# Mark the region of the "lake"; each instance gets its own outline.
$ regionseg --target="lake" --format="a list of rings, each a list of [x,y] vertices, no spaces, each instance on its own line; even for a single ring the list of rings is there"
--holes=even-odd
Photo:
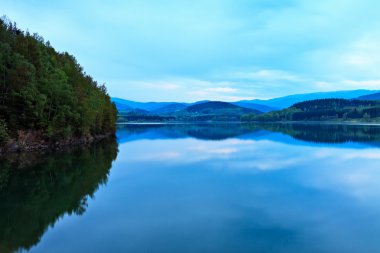
[[[117,141],[105,141],[88,147],[76,148],[54,153],[12,155],[0,161],[0,252],[142,252],[146,253],[163,252],[281,252],[380,252],[380,126],[370,126],[283,124],[245,125],[235,124],[175,124],[169,125],[128,125],[120,126],[117,133]]]

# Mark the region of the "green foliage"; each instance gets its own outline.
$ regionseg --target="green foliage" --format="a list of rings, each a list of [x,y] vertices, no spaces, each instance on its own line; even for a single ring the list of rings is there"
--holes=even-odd
[[[8,134],[8,130],[6,124],[4,120],[0,119],[0,144],[5,144],[9,137]]]
[[[3,18],[0,21],[0,117],[4,119],[11,135],[15,135],[17,130],[35,130],[42,131],[46,137],[53,138],[84,136],[114,132],[117,112],[116,107],[111,102],[104,85],[100,85],[85,73],[74,57],[66,53],[59,53],[52,48],[49,42],[44,42],[44,39],[36,34],[31,35],[18,29],[16,25]]]
[[[318,99],[294,104],[292,107],[279,111],[275,111],[260,115],[245,115],[242,117],[242,121],[355,121],[368,122],[377,121],[380,117],[380,101],[351,100],[341,99]]]

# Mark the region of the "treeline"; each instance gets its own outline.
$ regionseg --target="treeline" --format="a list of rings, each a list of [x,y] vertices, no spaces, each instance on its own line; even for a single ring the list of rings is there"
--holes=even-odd
[[[4,144],[7,138],[16,138],[19,131],[31,131],[40,132],[45,138],[54,139],[87,136],[114,132],[117,115],[117,111],[108,94],[104,85],[100,85],[87,74],[71,54],[58,52],[38,34],[31,34],[20,29],[4,17],[0,21],[0,144]]]
[[[198,114],[184,114],[176,113],[178,114],[158,115],[154,115],[132,114],[125,114],[121,113],[118,118],[118,123],[135,122],[152,122],[163,123],[174,122],[172,123],[179,122],[224,122],[233,121],[237,122],[240,121],[241,117],[239,114],[234,115],[214,114],[204,114],[206,115]]]
[[[351,100],[343,99],[319,99],[297,103],[290,107],[283,110],[270,112],[265,114],[257,115],[250,115],[250,114],[242,116],[242,121],[358,121],[367,122],[378,121],[380,117],[380,101]]]

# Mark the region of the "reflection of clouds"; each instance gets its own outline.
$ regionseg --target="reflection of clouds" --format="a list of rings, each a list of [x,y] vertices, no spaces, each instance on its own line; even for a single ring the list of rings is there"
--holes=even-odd
[[[333,146],[329,147],[307,146],[301,146],[266,140],[252,140],[230,139],[219,141],[207,141],[190,139],[162,140],[143,140],[121,144],[118,160],[123,160],[127,162],[149,163],[167,164],[173,167],[187,165],[192,165],[204,167],[215,170],[222,170],[241,173],[267,171],[274,171],[290,169],[299,176],[299,184],[318,189],[325,189],[346,194],[356,198],[380,194],[380,176],[378,162],[380,158],[380,149],[356,149]]]
[[[357,149],[325,148],[319,148],[314,154],[315,158],[333,158],[342,160],[361,159],[380,159],[380,149]]]
[[[364,151],[352,153],[349,153],[342,156],[342,159],[378,159],[376,160],[380,159],[380,150],[375,150],[377,151],[371,150],[373,151],[365,150]]]
[[[378,198],[380,195],[380,167],[378,166],[380,157],[380,149],[369,148],[364,149],[340,148],[333,147],[329,148],[317,148],[309,153],[305,153],[309,162],[303,166],[308,169],[299,174],[302,178],[301,183],[313,188],[335,192],[340,192],[341,194],[348,195],[356,199],[364,200],[371,196]]]
[[[261,171],[268,170],[278,170],[286,168],[290,166],[295,165],[302,161],[304,159],[300,158],[293,158],[277,160],[278,157],[274,156],[270,157],[266,157],[265,160],[256,161],[252,161],[248,163],[243,161],[241,162],[237,162],[230,168],[236,171],[248,171],[263,170]]]
[[[182,154],[178,152],[172,151],[168,151],[164,152],[160,152],[143,154],[139,157],[137,158],[144,161],[145,160],[154,160],[161,161],[159,160],[177,159],[183,156],[182,155]]]
[[[275,170],[287,168],[303,162],[306,158],[302,155],[304,150],[287,144],[274,142],[266,140],[258,140],[260,141],[251,140],[231,139],[220,141],[205,141],[193,139],[181,139],[179,140],[163,140],[155,141],[143,140],[131,143],[122,144],[120,148],[121,151],[119,157],[123,157],[128,161],[151,162],[160,161],[164,160],[171,163],[182,164],[186,164],[207,161],[213,168],[244,171],[253,170]],[[218,166],[222,160],[228,160],[228,167],[226,163],[221,167]]]
[[[234,148],[223,147],[219,148],[211,148],[205,145],[198,145],[189,148],[190,151],[196,152],[216,154],[222,154],[226,155],[238,152],[238,149]]]
[[[214,142],[191,139],[182,139],[178,140],[162,140],[156,141],[148,140],[144,140],[122,144],[120,148],[119,158],[128,161],[132,161],[151,162],[165,160],[168,162],[185,163],[189,163],[207,160],[229,158],[234,154],[240,151],[240,146],[243,145],[252,144],[252,141],[236,140],[229,140]]]
[[[294,238],[308,245],[314,241],[319,241],[318,245],[313,247],[314,252],[371,252],[362,249],[379,249],[380,245],[376,244],[380,229],[380,220],[378,216],[380,209],[380,168],[379,163],[380,149],[366,148],[355,149],[350,146],[341,145],[319,146],[295,145],[267,140],[253,140],[231,139],[219,141],[205,141],[188,138],[171,140],[144,140],[121,144],[118,158],[127,161],[125,171],[138,176],[150,175],[152,169],[158,174],[141,181],[148,187],[141,187],[150,193],[142,196],[144,200],[136,203],[149,203],[149,197],[156,201],[167,203],[168,208],[163,213],[168,214],[168,220],[173,221],[172,216],[181,217],[181,210],[191,211],[182,215],[187,221],[177,223],[179,229],[190,228],[196,217],[199,223],[210,223],[214,218],[217,225],[216,231],[227,231],[244,226],[238,232],[261,228],[276,228],[294,231]],[[152,210],[145,206],[136,209],[139,215],[143,209]],[[157,224],[157,217],[153,216],[152,222],[146,224]],[[135,172],[132,168],[147,169],[143,172]],[[167,171],[158,171],[163,168],[172,170],[166,178]],[[152,229],[148,226],[143,229],[144,234]],[[268,234],[262,235],[261,230],[250,230],[257,231],[264,239]],[[162,188],[166,190],[160,194],[153,195]],[[177,203],[182,208],[173,208],[173,203]],[[294,250],[283,250],[287,252],[300,251],[298,247]],[[220,224],[227,224],[225,230],[221,229]],[[119,172],[116,179],[121,180],[122,176]],[[112,178],[116,178],[114,169]],[[171,227],[175,227],[175,223],[170,223]],[[326,250],[326,245],[333,247]],[[125,218],[124,211],[120,217]]]

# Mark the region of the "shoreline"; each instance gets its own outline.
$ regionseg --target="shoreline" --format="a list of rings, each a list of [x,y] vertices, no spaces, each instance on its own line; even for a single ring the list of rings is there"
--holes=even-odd
[[[76,146],[89,145],[100,141],[109,138],[115,137],[115,133],[111,133],[105,134],[83,137],[77,138],[70,138],[62,140],[56,141],[47,141],[40,139],[34,139],[30,141],[12,140],[6,144],[0,147],[0,157],[9,154],[15,153],[34,152],[38,152],[48,150],[56,151],[61,150],[67,147],[72,147]]]
[[[126,122],[116,123],[117,127],[119,125],[174,125],[179,124],[183,125],[200,124],[240,124],[243,122],[239,121],[224,121],[226,122],[220,121],[200,121],[198,122]]]
[[[363,126],[380,126],[380,121],[379,123],[367,122],[354,122],[344,121],[340,122],[334,121],[252,121],[248,122],[242,121],[228,121],[224,122],[220,121],[204,121],[202,122],[126,122],[116,123],[117,126],[128,125],[178,125],[205,124],[305,124],[305,125],[309,124],[332,125],[340,125]]]
[[[380,123],[366,122],[360,122],[340,121],[342,122],[336,121],[275,121],[271,122],[267,121],[263,122],[264,121],[254,121],[250,122],[244,122],[246,123],[250,123],[269,124],[301,124],[308,125],[306,124],[314,125],[318,125],[316,124],[323,125],[342,125],[361,126],[380,126]]]

